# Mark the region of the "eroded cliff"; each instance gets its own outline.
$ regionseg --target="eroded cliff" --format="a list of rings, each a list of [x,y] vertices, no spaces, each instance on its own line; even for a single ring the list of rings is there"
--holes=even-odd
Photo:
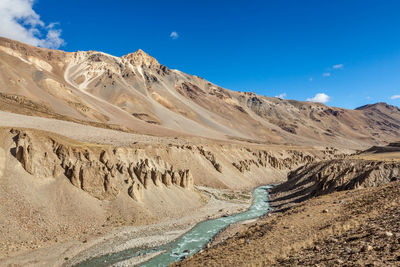
[[[400,163],[396,161],[384,161],[346,158],[342,159],[328,160],[304,165],[293,171],[289,172],[287,182],[281,184],[272,189],[275,205],[284,205],[287,203],[299,202],[309,198],[328,194],[333,192],[363,188],[375,187],[383,185],[400,176]]]
[[[177,186],[189,190],[193,190],[193,177],[189,169],[176,169],[171,165],[159,158],[154,159],[150,158],[142,158],[138,155],[137,150],[127,148],[97,147],[90,146],[84,147],[80,145],[69,145],[61,143],[55,139],[51,138],[39,138],[27,131],[12,129],[13,139],[15,143],[15,147],[11,151],[27,172],[34,176],[41,177],[57,177],[63,173],[73,185],[87,192],[91,195],[99,199],[114,199],[120,191],[125,191],[135,200],[140,202],[143,198],[143,190],[153,186],[158,187],[163,186]]]
[[[199,185],[214,185],[227,188],[239,188],[253,187],[262,183],[275,182],[284,177],[286,172],[303,164],[312,162],[317,158],[324,156],[325,151],[304,152],[295,150],[277,151],[271,151],[255,148],[245,148],[240,146],[202,145],[177,145],[171,144],[159,146],[134,144],[130,147],[115,147],[111,146],[81,143],[61,138],[55,135],[44,135],[32,130],[10,129],[9,136],[13,141],[13,145],[10,149],[11,153],[21,164],[26,172],[36,177],[55,177],[64,176],[76,187],[101,200],[113,200],[120,193],[126,194],[136,201],[143,201],[144,190],[152,188],[156,190],[166,187],[175,187],[193,191],[195,183]]]

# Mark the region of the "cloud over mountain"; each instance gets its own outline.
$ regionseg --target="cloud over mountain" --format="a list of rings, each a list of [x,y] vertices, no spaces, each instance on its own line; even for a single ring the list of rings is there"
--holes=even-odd
[[[306,99],[308,100],[306,101],[314,102],[325,103],[329,102],[330,98],[329,96],[324,93],[317,93],[314,97]]]

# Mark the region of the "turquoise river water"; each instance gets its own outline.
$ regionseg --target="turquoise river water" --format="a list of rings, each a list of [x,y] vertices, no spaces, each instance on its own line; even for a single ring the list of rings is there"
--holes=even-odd
[[[177,239],[169,243],[155,247],[145,248],[134,248],[89,259],[74,266],[77,267],[94,267],[109,266],[116,263],[127,260],[131,258],[156,253],[163,252],[138,266],[167,266],[184,258],[199,252],[207,243],[211,241],[213,237],[226,227],[237,222],[259,217],[267,213],[270,209],[268,198],[268,190],[271,186],[260,186],[253,191],[253,202],[251,206],[247,211],[229,216],[204,221],[199,223],[189,231]]]

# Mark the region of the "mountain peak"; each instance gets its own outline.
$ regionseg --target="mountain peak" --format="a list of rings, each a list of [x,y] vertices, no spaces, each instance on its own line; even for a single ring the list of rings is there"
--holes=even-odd
[[[148,55],[146,52],[141,49],[139,49],[135,52],[133,53],[142,53]]]
[[[363,110],[375,108],[382,108],[389,109],[394,110],[392,109],[399,110],[399,108],[395,106],[387,104],[388,103],[383,102],[379,102],[374,104],[369,104],[362,106],[356,108],[355,110]]]
[[[132,64],[138,66],[148,66],[146,67],[153,66],[158,66],[160,65],[156,59],[145,52],[141,49],[138,49],[137,51],[126,55],[122,57],[122,59],[126,59],[128,61]]]

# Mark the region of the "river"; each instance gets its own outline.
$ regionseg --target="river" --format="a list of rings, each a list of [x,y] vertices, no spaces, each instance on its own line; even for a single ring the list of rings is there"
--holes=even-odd
[[[169,243],[155,247],[147,248],[134,248],[89,259],[74,266],[77,267],[95,267],[108,266],[136,257],[160,253],[149,260],[140,264],[139,266],[167,266],[184,258],[199,252],[207,243],[211,241],[213,237],[226,227],[234,223],[259,217],[267,213],[270,209],[268,198],[268,190],[271,186],[260,186],[253,190],[253,201],[251,206],[247,211],[229,216],[204,221],[199,223],[189,231],[177,239]]]

